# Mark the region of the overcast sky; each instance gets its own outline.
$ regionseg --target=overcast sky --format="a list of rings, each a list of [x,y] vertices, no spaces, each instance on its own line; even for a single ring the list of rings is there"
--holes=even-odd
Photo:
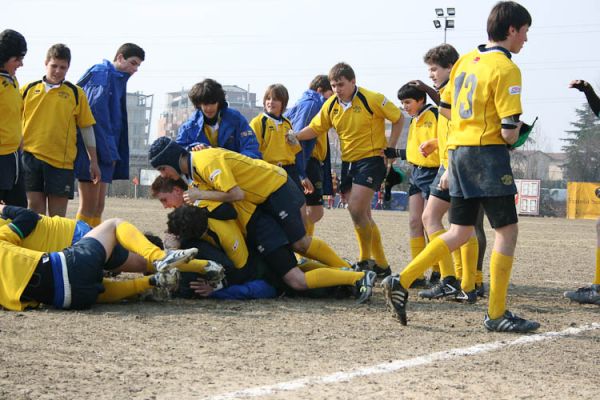
[[[26,36],[29,49],[24,66],[16,72],[21,85],[43,76],[45,52],[52,44],[62,42],[71,47],[73,58],[67,78],[75,82],[88,67],[104,58],[111,59],[119,45],[125,42],[136,42],[146,50],[146,61],[129,82],[128,90],[156,95],[152,131],[156,131],[156,118],[163,109],[166,92],[187,88],[206,77],[214,78],[221,83],[249,88],[261,99],[265,88],[272,83],[282,83],[288,88],[292,105],[316,74],[325,73],[338,61],[350,62],[356,72],[358,85],[383,93],[397,104],[396,91],[409,80],[418,78],[430,84],[422,58],[425,52],[443,41],[443,31],[434,29],[435,7],[456,7],[455,29],[447,31],[447,39],[461,54],[486,41],[486,19],[495,1],[447,1],[347,0],[343,1],[309,0],[186,0],[145,1],[139,0],[106,0],[90,2],[82,0],[18,0],[6,5],[0,17],[0,27],[18,30]],[[600,82],[600,55],[597,49],[600,42],[600,1],[594,0],[545,1],[521,1],[532,15],[533,22],[525,48],[512,59],[522,68],[524,120],[529,122],[539,115],[542,151],[560,151],[561,141],[575,116],[574,109],[585,103],[584,95],[566,87],[571,79],[580,78],[588,80],[598,89]]]

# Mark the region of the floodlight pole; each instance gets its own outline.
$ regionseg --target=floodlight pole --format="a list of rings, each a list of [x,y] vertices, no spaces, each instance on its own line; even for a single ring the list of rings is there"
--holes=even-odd
[[[437,29],[442,28],[442,24],[440,19],[443,19],[443,23],[444,39],[443,43],[445,44],[447,40],[448,21],[452,22],[452,27],[449,29],[453,29],[455,21],[453,18],[449,18],[455,16],[455,8],[448,8],[445,10],[441,8],[435,8],[436,15],[439,19],[434,20],[434,25]]]

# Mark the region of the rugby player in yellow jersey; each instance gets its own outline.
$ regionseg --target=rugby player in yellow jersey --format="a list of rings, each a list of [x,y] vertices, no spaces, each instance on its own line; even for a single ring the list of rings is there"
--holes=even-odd
[[[177,287],[179,272],[175,267],[190,260],[196,255],[197,249],[180,250],[165,252],[152,244],[132,224],[120,219],[110,219],[90,231],[78,242],[59,251],[47,252],[28,249],[21,246],[23,240],[32,234],[41,217],[31,210],[0,205],[0,212],[4,218],[9,214],[14,217],[11,222],[0,227],[0,306],[11,310],[20,311],[28,307],[36,307],[41,303],[64,309],[85,309],[97,302],[112,302],[141,293],[154,286],[173,290]],[[155,265],[157,273],[151,276],[124,282],[115,282],[103,279],[103,267],[110,267],[111,256],[118,242],[128,250],[136,252]]]
[[[403,118],[399,109],[382,95],[357,86],[355,74],[351,66],[345,63],[338,63],[332,67],[328,75],[334,94],[327,100],[308,126],[288,138],[292,143],[296,140],[308,140],[327,133],[333,126],[339,135],[342,161],[350,164],[348,170],[343,172],[339,191],[347,198],[348,208],[354,224],[360,252],[356,269],[373,269],[381,276],[389,275],[391,271],[385,255],[379,230],[371,216],[371,203],[375,191],[379,189],[387,171],[384,159],[384,149],[394,150],[402,130]],[[385,136],[385,119],[392,122],[391,134],[388,142]],[[395,157],[395,151],[389,152],[390,157]]]
[[[439,168],[439,155],[436,150],[426,157],[420,151],[421,144],[437,139],[438,111],[436,107],[426,103],[426,93],[415,86],[407,83],[400,88],[397,95],[404,109],[411,117],[408,133],[406,151],[406,158],[412,167],[410,180],[409,195],[409,228],[411,256],[413,260],[425,247],[426,241],[422,218],[423,211],[429,198],[431,184],[434,179]],[[435,269],[430,278],[430,282],[439,271]],[[424,277],[414,282],[422,281]]]
[[[301,155],[302,148],[299,144],[291,145],[287,143],[286,138],[287,133],[292,130],[292,125],[289,119],[283,116],[283,113],[286,109],[289,99],[289,95],[287,89],[282,84],[272,84],[266,90],[263,99],[264,111],[250,121],[250,126],[255,133],[259,145],[259,149],[262,154],[262,159],[272,164],[282,167],[298,187],[305,192],[309,192],[314,189],[308,180],[300,178],[299,172],[296,163],[296,157]]]
[[[421,297],[430,298],[438,298],[453,296],[456,300],[474,303],[477,299],[477,289],[483,290],[481,269],[476,277],[476,262],[479,269],[478,259],[479,251],[477,238],[481,230],[484,239],[483,246],[485,246],[485,234],[483,230],[483,210],[480,209],[475,229],[477,237],[471,237],[467,243],[453,253],[455,264],[453,269],[451,257],[446,257],[439,262],[442,273],[442,282],[438,281],[432,288],[418,293]],[[448,186],[448,152],[447,143],[450,132],[448,119],[442,115],[438,115],[437,135],[435,139],[420,144],[419,149],[423,156],[427,157],[437,149],[441,164],[435,178],[430,187],[430,195],[423,213],[423,224],[430,240],[434,239],[446,231],[441,220],[450,208],[450,196]],[[457,51],[450,44],[442,44],[431,49],[424,55],[424,62],[428,65],[429,75],[433,82],[435,89],[419,81],[413,81],[409,83],[424,91],[438,104],[440,95],[446,88],[452,67],[459,58]],[[461,288],[459,288],[456,280],[460,280]],[[460,252],[464,253],[464,262]]]
[[[564,297],[582,304],[595,304],[600,305],[600,217],[596,223],[597,242],[596,255],[596,265],[593,283],[589,286],[582,287],[574,291],[568,291],[564,292]],[[583,80],[575,80],[569,83],[569,87],[574,88],[584,93],[590,107],[596,116],[600,117],[600,99],[590,84]],[[596,188],[596,196],[600,198],[600,188]]]
[[[25,183],[29,208],[40,214],[56,215],[65,217],[68,201],[74,195],[74,163],[77,152],[77,128],[81,130],[90,163],[91,180],[96,183],[100,178],[100,171],[97,160],[96,145],[93,127],[95,123],[85,92],[79,87],[64,79],[70,67],[71,55],[70,49],[63,44],[55,44],[48,49],[45,61],[46,73],[42,80],[29,83],[21,88],[23,99],[23,158],[25,177]]]
[[[402,324],[406,324],[407,289],[415,272],[442,259],[468,241],[472,234],[481,203],[496,234],[490,265],[490,292],[488,310],[484,319],[484,327],[491,331],[524,333],[534,331],[540,327],[539,323],[521,318],[506,309],[506,300],[518,230],[518,221],[514,198],[516,191],[512,173],[508,146],[517,141],[522,123],[518,120],[521,113],[521,76],[519,68],[511,61],[511,53],[518,54],[527,38],[527,33],[532,21],[530,14],[523,6],[511,1],[496,3],[489,16],[487,26],[489,42],[462,56],[452,69],[448,87],[442,94],[440,105],[446,117],[450,117],[452,130],[449,140],[449,183],[451,200],[450,219],[451,226],[448,231],[430,242],[426,249],[399,274],[386,278],[382,284],[387,304]]]
[[[7,204],[26,207],[27,203],[22,168],[21,153],[19,149],[22,141],[22,98],[19,92],[19,84],[15,75],[17,69],[23,66],[23,59],[27,51],[27,45],[24,36],[10,28],[0,32],[0,172],[0,202]]]
[[[210,148],[190,153],[168,138],[163,137],[156,140],[149,149],[149,157],[151,165],[158,170],[164,178],[177,179],[182,178],[193,184],[184,195],[185,202],[192,204],[198,200],[210,200],[237,204],[243,200],[257,206],[246,226],[248,239],[266,260],[272,270],[279,275],[288,286],[299,291],[313,288],[357,284],[361,289],[360,302],[364,302],[370,297],[373,284],[376,276],[369,271],[355,275],[350,271],[343,271],[325,268],[304,274],[296,265],[296,259],[288,247],[306,257],[320,262],[331,267],[349,267],[348,263],[342,259],[321,239],[307,236],[300,211],[304,203],[304,197],[298,188],[281,168],[260,160],[255,160],[237,153],[218,148]]]

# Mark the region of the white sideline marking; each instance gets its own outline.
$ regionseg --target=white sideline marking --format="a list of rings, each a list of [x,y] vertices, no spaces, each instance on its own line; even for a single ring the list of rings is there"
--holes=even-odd
[[[227,400],[270,395],[277,392],[292,391],[319,384],[327,384],[348,381],[357,377],[394,372],[403,369],[430,364],[437,361],[441,361],[464,356],[469,356],[481,353],[485,353],[511,346],[522,345],[548,340],[553,340],[569,336],[574,336],[587,331],[600,329],[600,322],[578,327],[569,328],[562,331],[523,336],[511,341],[500,341],[475,345],[471,347],[452,349],[404,360],[398,360],[345,372],[337,372],[329,375],[308,377],[289,381],[231,392],[206,398],[208,400]]]

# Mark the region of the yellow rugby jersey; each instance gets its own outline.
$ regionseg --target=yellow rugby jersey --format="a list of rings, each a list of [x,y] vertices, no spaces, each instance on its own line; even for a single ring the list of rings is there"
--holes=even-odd
[[[205,150],[191,152],[191,169],[190,173],[195,184],[202,190],[213,190],[227,192],[237,185],[245,192],[245,200],[257,205],[262,203],[275,191],[287,182],[287,173],[281,168],[262,160],[252,159],[241,154],[220,148],[210,148]]]
[[[510,51],[498,46],[486,49],[484,44],[476,49],[460,57],[452,70],[447,89],[442,92],[440,106],[451,109],[451,133],[447,144],[451,148],[458,146],[480,146],[506,144],[501,135],[501,119],[522,113],[521,102],[521,72],[511,59]]]
[[[96,124],[85,93],[81,88],[66,81],[56,88],[50,89],[47,93],[43,80],[24,86],[21,90],[23,97],[23,134],[24,150],[30,152],[37,158],[57,168],[72,170],[77,151],[77,127],[84,128]]]
[[[283,117],[281,121],[275,119],[264,113],[262,113],[251,120],[250,126],[255,133],[259,145],[259,149],[263,156],[263,160],[276,165],[288,165],[295,164],[295,160],[296,154],[302,150],[301,145],[289,145],[286,140],[286,135],[292,128],[292,124],[287,118]]]
[[[244,267],[247,264],[249,253],[244,235],[239,226],[236,219],[226,220],[222,220],[208,217],[208,230],[201,238],[214,246],[221,248],[237,269]],[[224,203],[212,201],[202,200],[198,203],[200,207],[206,207],[210,212]]]
[[[322,135],[317,136],[314,148],[313,149],[311,156],[322,162],[324,161],[327,155],[327,149],[328,135],[327,133]]]
[[[339,136],[341,151],[341,157],[343,161],[352,162],[366,158],[381,155],[381,151],[387,147],[387,141],[385,135],[385,119],[390,120],[393,124],[402,118],[401,110],[381,94],[358,87],[349,106],[345,108],[339,101],[336,95],[332,96],[325,102],[320,111],[308,125],[319,135],[326,135],[331,127],[335,128]]]
[[[448,137],[450,133],[450,121],[440,113],[438,113],[437,138],[438,136],[438,153],[440,158],[440,162],[446,170],[448,167]],[[446,86],[442,86],[439,90],[440,96],[444,90],[445,90]]]
[[[22,137],[22,116],[23,102],[19,90],[19,85],[17,79],[5,73],[0,73],[0,155],[6,155],[17,151],[20,145]]]
[[[77,221],[72,219],[56,216],[50,217],[41,215],[34,230],[26,237],[21,240],[20,246],[32,250],[44,252],[55,252],[60,251],[72,245],[73,238]],[[0,227],[8,224],[12,220],[0,218]]]
[[[418,115],[412,118],[409,128],[408,135],[406,153],[407,161],[415,166],[428,167],[439,167],[440,161],[438,149],[425,158],[420,152],[419,147],[421,143],[437,138],[437,127],[438,123],[437,116],[437,108],[430,105],[425,105]]]
[[[21,311],[28,307],[34,307],[38,306],[38,302],[21,302],[21,297],[34,272],[44,253],[24,248],[20,246],[21,240],[19,236],[10,229],[8,225],[0,226],[0,306],[13,311]]]
[[[214,129],[213,127],[206,124],[204,126],[204,132],[209,142],[212,147],[219,147],[218,140],[218,127],[217,125]]]

